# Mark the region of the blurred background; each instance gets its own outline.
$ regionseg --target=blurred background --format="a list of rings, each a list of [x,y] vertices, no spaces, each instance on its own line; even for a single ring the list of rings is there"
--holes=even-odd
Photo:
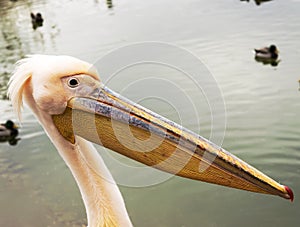
[[[136,188],[120,186],[130,216],[135,226],[199,226],[224,227],[241,226],[245,227],[260,226],[264,227],[284,226],[295,227],[299,225],[300,205],[298,198],[300,191],[300,123],[299,119],[300,107],[299,97],[300,60],[300,1],[294,0],[253,1],[223,0],[208,1],[200,0],[183,1],[175,0],[158,1],[96,0],[75,1],[71,0],[52,1],[40,0],[0,0],[0,122],[4,123],[8,119],[17,120],[6,94],[8,80],[14,69],[15,62],[29,54],[61,54],[74,56],[92,63],[96,62],[112,51],[130,44],[148,41],[166,42],[185,49],[198,57],[206,68],[215,79],[223,98],[226,110],[226,128],[223,147],[283,184],[290,186],[294,190],[295,200],[293,204],[278,197],[251,193],[176,177],[156,185]],[[20,140],[13,146],[4,142],[0,143],[0,226],[12,227],[53,226],[86,226],[85,212],[78,189],[68,169],[30,111],[25,107],[22,123],[19,132]],[[209,105],[195,106],[200,114],[200,130],[189,114],[188,103],[182,104],[183,113],[179,117],[178,110],[171,105],[152,99],[143,100],[143,92],[148,85],[140,83],[130,93],[129,83],[138,79],[151,77],[151,68],[137,68],[126,71],[108,84],[112,89],[133,100],[141,100],[141,104],[177,122],[207,138],[211,137],[212,132]],[[197,87],[180,74],[163,67],[154,67],[155,77],[172,78],[180,84],[180,90],[188,92],[190,100],[199,100]],[[255,61],[253,49],[276,44],[280,52],[277,64],[267,64]],[[109,166],[113,174],[118,174],[118,167]],[[108,76],[99,72],[104,81],[108,81]],[[146,178],[137,172],[136,178]],[[41,13],[42,21],[37,14]],[[125,158],[115,156],[120,160]],[[101,154],[102,148],[98,147]]]

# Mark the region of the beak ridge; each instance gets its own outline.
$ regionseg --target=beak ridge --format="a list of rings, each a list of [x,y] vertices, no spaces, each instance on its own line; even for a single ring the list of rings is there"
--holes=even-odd
[[[124,98],[105,87],[101,84],[100,94],[82,97],[75,97],[68,101],[68,106],[63,114],[53,116],[53,120],[58,129],[63,136],[72,143],[76,142],[76,135],[115,151],[137,161],[161,170],[184,177],[207,182],[254,192],[277,195],[292,201],[294,197],[292,191],[289,187],[281,185],[275,181],[259,171],[215,144],[171,121]]]

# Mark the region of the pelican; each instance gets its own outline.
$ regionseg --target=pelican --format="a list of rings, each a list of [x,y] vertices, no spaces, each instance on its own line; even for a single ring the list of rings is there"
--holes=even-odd
[[[223,149],[204,138],[161,116],[125,98],[109,89],[100,81],[97,70],[90,64],[74,57],[66,56],[33,55],[19,61],[15,70],[9,82],[8,94],[19,117],[24,100],[37,118],[68,167],[71,171],[78,185],[86,210],[88,226],[92,227],[107,226],[132,226],[125,204],[117,185],[103,161],[91,142],[99,144],[137,161],[164,171],[188,178],[254,192],[275,195],[288,199],[293,200],[293,191],[288,187],[280,184]],[[208,164],[205,171],[200,171],[199,166],[204,163]],[[143,152],[151,145],[155,145],[151,151]],[[151,133],[151,143],[144,143]]]

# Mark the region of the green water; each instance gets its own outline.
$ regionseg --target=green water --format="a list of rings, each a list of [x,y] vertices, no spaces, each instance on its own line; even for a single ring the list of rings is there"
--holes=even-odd
[[[299,226],[300,204],[298,199],[300,184],[300,148],[299,144],[300,122],[298,117],[300,110],[299,75],[300,43],[300,0],[280,0],[268,1],[258,4],[253,1],[224,0],[210,1],[197,0],[189,1],[168,0],[164,1],[113,1],[113,7],[109,9],[106,1],[0,1],[0,97],[0,121],[4,122],[8,119],[16,119],[10,104],[6,99],[6,85],[16,61],[28,54],[62,54],[71,55],[93,63],[121,47],[147,41],[155,41],[180,47],[197,56],[214,77],[222,93],[226,110],[226,130],[222,146],[280,182],[289,186],[294,190],[295,202],[291,203],[278,197],[255,194],[175,177],[162,183],[147,187],[135,187],[120,186],[130,216],[135,226],[210,226],[214,227],[251,226]],[[78,189],[68,169],[30,111],[25,107],[20,135],[21,139],[16,147],[4,143],[0,143],[0,226],[12,227],[25,226],[81,226],[86,224],[85,212]],[[178,109],[179,98],[175,105],[162,98],[152,97],[156,92],[163,93],[163,88],[148,89],[152,86],[159,85],[153,80],[145,80],[154,77],[171,81],[187,94],[199,113],[200,134],[209,138],[214,131],[211,127],[212,121],[209,114],[209,107],[192,83],[176,70],[156,65],[128,68],[121,75],[109,80],[106,66],[101,70],[100,75],[111,88],[194,131],[199,131],[198,127],[189,108],[191,103],[183,101]],[[253,48],[268,45],[275,42],[280,52],[280,61],[277,67],[262,64],[254,60]],[[31,23],[30,12],[41,12],[44,18],[44,25],[34,30]],[[118,167],[110,164],[110,169],[117,179],[120,174]],[[121,177],[139,179],[146,177],[138,173]],[[166,89],[167,97],[176,97],[171,90]],[[171,54],[167,58],[174,61],[179,57]],[[216,129],[224,127],[216,124]],[[112,67],[117,62],[111,61]],[[100,153],[104,152],[98,147]]]

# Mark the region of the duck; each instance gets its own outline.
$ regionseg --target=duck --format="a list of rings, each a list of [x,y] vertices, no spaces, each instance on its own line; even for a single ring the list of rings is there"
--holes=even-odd
[[[16,145],[20,138],[16,138],[18,135],[19,134],[18,127],[13,121],[9,120],[7,120],[6,123],[4,123],[0,124],[0,142],[6,142],[8,141],[10,145]]]
[[[38,13],[35,14],[31,12],[30,14],[31,18],[32,25],[35,30],[38,26],[39,27],[43,26],[44,18],[43,20],[42,14],[38,12]]]
[[[267,2],[272,0],[254,0],[256,4],[256,5],[260,5],[262,3]]]
[[[268,59],[272,59],[276,60],[278,57],[279,52],[277,48],[274,44],[273,44],[268,47],[258,48],[260,49],[254,49],[255,53],[255,57],[257,58]]]
[[[260,4],[265,2],[272,1],[270,0],[254,0],[255,3],[257,3],[255,4],[259,6]],[[239,0],[242,1],[250,2],[250,0]]]
[[[110,9],[114,7],[113,6],[112,0],[106,0],[107,7]]]
[[[19,132],[18,131],[18,127],[13,121],[9,120],[7,120],[6,123],[2,124],[0,124],[0,137],[7,136],[17,136]]]

